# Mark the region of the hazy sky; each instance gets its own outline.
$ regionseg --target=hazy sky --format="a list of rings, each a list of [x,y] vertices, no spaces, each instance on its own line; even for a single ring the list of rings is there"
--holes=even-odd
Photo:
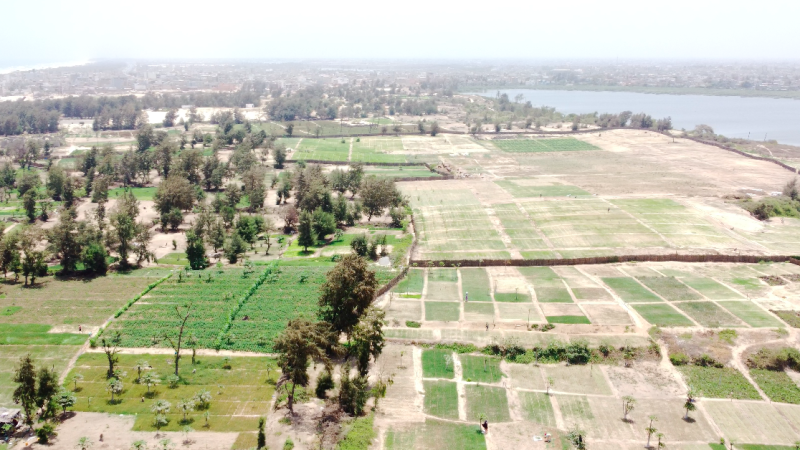
[[[69,61],[96,58],[441,58],[453,59],[488,58],[552,59],[557,58],[666,58],[765,59],[800,60],[800,0],[761,0],[757,2],[738,0],[667,0],[657,1],[627,0],[415,1],[279,1],[269,0],[209,1],[141,0],[134,2],[87,0],[4,0],[0,34],[0,65]]]

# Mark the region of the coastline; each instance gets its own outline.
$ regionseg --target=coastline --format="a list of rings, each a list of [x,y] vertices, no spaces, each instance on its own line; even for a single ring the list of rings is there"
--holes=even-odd
[[[93,61],[86,59],[85,60],[65,62],[35,64],[12,66],[0,67],[0,75],[6,75],[11,73],[35,70],[40,70],[61,68],[87,65]]]
[[[742,97],[747,98],[767,98],[800,100],[800,91],[773,91],[761,90],[727,89],[681,87],[622,86],[582,85],[508,85],[506,86],[471,86],[459,87],[458,93],[464,95],[496,90],[513,89],[523,89],[549,91],[574,91],[597,92],[622,92],[661,95],[688,95]]]

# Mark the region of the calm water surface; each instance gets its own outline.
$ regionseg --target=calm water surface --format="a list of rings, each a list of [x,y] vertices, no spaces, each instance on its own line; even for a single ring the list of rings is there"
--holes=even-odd
[[[784,144],[800,145],[800,101],[791,99],[754,98],[688,95],[668,95],[614,92],[557,91],[522,89],[499,90],[513,99],[517,94],[521,94],[535,106],[551,106],[564,113],[618,113],[626,110],[649,113],[655,119],[671,116],[674,128],[691,130],[698,124],[706,124],[712,126],[716,133],[730,137],[747,138],[748,134],[753,140],[774,139]],[[493,90],[476,94],[495,97],[497,91]]]

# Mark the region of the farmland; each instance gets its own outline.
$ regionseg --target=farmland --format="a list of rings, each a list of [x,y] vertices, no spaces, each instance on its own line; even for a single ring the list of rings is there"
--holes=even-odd
[[[572,138],[552,138],[548,139],[505,139],[492,141],[493,144],[503,151],[508,152],[534,153],[545,152],[562,152],[577,151],[598,150],[600,149],[586,142]]]

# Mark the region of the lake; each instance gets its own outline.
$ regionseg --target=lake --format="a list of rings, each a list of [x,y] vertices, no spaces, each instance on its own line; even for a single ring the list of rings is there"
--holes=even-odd
[[[506,93],[512,101],[517,94],[523,94],[526,101],[530,101],[535,106],[551,106],[563,113],[617,113],[628,110],[634,113],[645,112],[655,119],[671,116],[674,129],[692,129],[698,124],[709,124],[716,133],[729,137],[750,138],[754,140],[773,139],[785,144],[800,145],[800,101],[790,99],[729,97],[725,96],[671,95],[613,92],[565,91],[522,89],[501,89],[500,93]],[[492,90],[475,94],[494,97],[498,90]]]

